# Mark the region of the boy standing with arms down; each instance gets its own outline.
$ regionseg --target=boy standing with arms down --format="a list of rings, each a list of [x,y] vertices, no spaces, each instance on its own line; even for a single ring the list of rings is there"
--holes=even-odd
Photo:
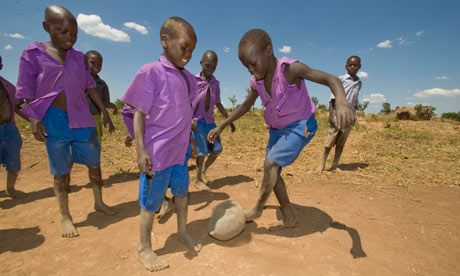
[[[352,126],[343,130],[338,129],[335,118],[336,110],[336,104],[334,94],[331,93],[331,96],[329,104],[329,110],[330,114],[329,119],[330,126],[328,132],[328,136],[326,140],[323,155],[316,172],[320,173],[324,170],[326,161],[331,148],[335,146],[335,156],[330,170],[335,170],[342,171],[337,167],[344,147],[350,132],[351,132]],[[353,112],[354,119],[356,116],[356,111],[358,103],[358,98],[359,92],[362,86],[362,83],[360,79],[356,74],[361,67],[361,59],[357,56],[352,56],[347,59],[345,67],[347,74],[338,77],[342,82],[345,92],[346,100],[349,107]]]
[[[105,108],[113,108],[113,115],[119,113],[115,104],[110,102],[110,96],[109,89],[105,81],[100,78],[98,74],[102,70],[103,59],[102,55],[98,52],[94,50],[89,50],[91,51],[86,52],[85,57],[88,61],[91,66],[91,74],[94,79],[96,83],[96,90]],[[92,100],[88,93],[86,96],[89,105],[90,111],[95,121],[96,125],[96,135],[100,145],[103,133],[103,125],[101,115],[101,110],[97,107],[96,103]]]
[[[27,99],[28,105],[21,111],[30,118],[32,131],[34,136],[38,141],[45,142],[47,150],[51,174],[54,175],[54,189],[61,215],[62,235],[65,239],[80,235],[74,225],[69,211],[68,200],[68,194],[72,162],[80,163],[87,166],[95,200],[94,209],[111,215],[115,214],[115,209],[108,206],[102,201],[102,193],[100,159],[100,147],[95,134],[95,122],[91,115],[85,96],[85,89],[104,114],[104,125],[109,124],[109,132],[113,132],[114,128],[109,116],[95,90],[96,85],[90,73],[89,66],[82,53],[72,48],[77,39],[78,26],[75,17],[64,7],[57,5],[50,5],[45,10],[45,19],[43,23],[43,28],[50,36],[50,42],[34,42],[25,49],[20,59],[19,72],[16,97]]]
[[[15,189],[15,185],[20,168],[20,151],[22,144],[22,140],[18,130],[15,124],[14,113],[16,113],[25,119],[30,120],[25,116],[24,116],[20,110],[21,101],[15,97],[16,93],[16,89],[14,85],[2,77],[0,75],[0,165],[6,167],[7,173],[7,183],[5,192],[8,197],[19,198],[24,196],[24,193]],[[3,67],[2,58],[0,55],[0,71]]]
[[[134,132],[137,155],[138,166],[140,170],[139,201],[141,207],[140,216],[140,239],[136,252],[137,259],[150,271],[158,271],[169,267],[168,263],[157,256],[152,249],[151,240],[151,233],[156,212],[160,209],[167,189],[171,186],[171,191],[175,198],[175,206],[177,214],[177,235],[180,241],[196,252],[201,250],[202,245],[189,234],[186,229],[188,202],[188,191],[189,179],[187,163],[190,152],[189,144],[193,113],[191,103],[196,94],[196,84],[195,77],[183,68],[190,60],[197,41],[196,35],[192,26],[182,18],[172,17],[163,22],[160,32],[161,43],[164,50],[158,61],[149,63],[143,66],[136,74],[133,81],[121,100],[136,109],[134,115]]]
[[[196,75],[198,92],[193,104],[194,108],[193,120],[197,123],[197,129],[192,131],[197,148],[197,157],[196,161],[197,167],[197,175],[195,185],[199,190],[209,190],[207,184],[209,181],[206,175],[206,171],[214,162],[222,151],[222,145],[219,136],[214,144],[208,143],[207,136],[210,130],[216,127],[214,117],[214,106],[216,106],[223,116],[227,119],[228,115],[220,100],[220,92],[219,81],[213,76],[218,62],[217,54],[213,51],[209,50],[204,53],[200,63],[202,67],[202,71]],[[236,127],[230,123],[231,131],[234,132]],[[206,162],[204,161],[207,155]]]

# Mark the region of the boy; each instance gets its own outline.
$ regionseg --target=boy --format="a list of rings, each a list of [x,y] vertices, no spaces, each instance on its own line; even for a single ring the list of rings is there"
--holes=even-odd
[[[20,62],[16,97],[27,99],[28,105],[23,109],[23,113],[30,117],[32,131],[34,136],[38,141],[45,142],[50,166],[50,172],[54,177],[54,188],[61,216],[62,237],[69,238],[80,235],[73,224],[68,205],[68,192],[72,162],[84,164],[88,167],[95,202],[94,207],[96,211],[100,211],[111,215],[115,214],[115,209],[108,206],[102,201],[100,155],[100,147],[95,134],[95,124],[85,98],[85,89],[104,114],[104,125],[109,124],[109,132],[113,132],[114,128],[109,116],[97,94],[95,83],[83,54],[72,48],[77,39],[78,26],[75,17],[64,7],[57,5],[50,5],[45,10],[45,19],[43,23],[43,28],[50,36],[50,42],[33,42],[23,51]]]
[[[137,155],[138,166],[140,170],[139,201],[141,207],[140,216],[140,239],[136,252],[137,259],[150,271],[159,271],[170,266],[154,253],[151,246],[151,233],[155,216],[163,201],[167,188],[171,186],[171,191],[175,198],[175,204],[177,215],[177,233],[179,240],[193,250],[199,252],[202,246],[200,242],[194,239],[186,230],[188,199],[188,186],[189,182],[187,162],[190,150],[189,145],[192,117],[193,113],[191,103],[196,94],[196,80],[184,67],[190,60],[197,41],[193,27],[183,19],[178,17],[171,17],[164,22],[160,31],[161,44],[164,50],[158,61],[146,64],[137,72],[133,81],[121,100],[136,109],[134,116],[134,132]]]
[[[113,115],[119,113],[115,104],[110,102],[110,98],[109,89],[105,81],[100,78],[98,74],[102,68],[103,60],[102,55],[98,52],[94,50],[89,50],[91,51],[86,52],[85,57],[91,65],[91,74],[94,79],[96,83],[96,90],[105,108],[113,108]],[[96,104],[87,93],[86,98],[89,105],[90,111],[95,121],[96,125],[96,136],[100,144],[103,135],[102,126],[101,110],[97,106]]]
[[[250,82],[251,90],[245,101],[218,127],[210,131],[208,138],[212,144],[225,127],[249,111],[259,95],[265,108],[264,115],[266,124],[270,127],[269,132],[270,136],[266,150],[266,158],[264,162],[264,175],[260,193],[256,204],[250,208],[244,210],[246,221],[250,221],[260,216],[273,189],[280,204],[283,220],[272,225],[268,230],[274,230],[296,226],[297,222],[292,205],[290,204],[284,181],[281,176],[281,169],[295,161],[305,145],[309,143],[315,134],[317,127],[316,120],[314,116],[315,106],[311,100],[305,85],[304,79],[312,81],[328,86],[337,97],[337,109],[338,125],[340,129],[348,127],[352,122],[352,111],[346,106],[344,91],[339,79],[327,73],[310,68],[306,65],[295,60],[285,57],[278,59],[274,56],[271,39],[267,33],[260,29],[254,29],[247,32],[240,41],[238,51],[240,60],[253,77]]]
[[[197,173],[195,185],[199,190],[209,190],[210,188],[206,185],[209,181],[206,175],[207,170],[217,158],[222,151],[222,145],[219,136],[214,144],[210,144],[207,140],[207,135],[211,129],[216,128],[214,117],[214,106],[216,106],[223,116],[227,119],[228,115],[220,100],[220,92],[219,81],[213,76],[218,62],[218,57],[214,51],[209,50],[204,53],[200,63],[202,67],[202,71],[196,75],[198,92],[197,96],[194,100],[194,112],[193,119],[196,123],[197,129],[192,131],[197,150],[197,157],[196,161],[197,167]],[[232,132],[236,131],[234,125],[230,124]],[[205,163],[206,156],[208,156]]]
[[[15,189],[15,185],[20,167],[20,151],[22,144],[22,140],[18,130],[15,124],[14,117],[15,112],[22,117],[27,120],[29,119],[21,113],[19,105],[23,102],[20,100],[15,98],[16,92],[15,86],[5,79],[0,76],[0,162],[2,166],[6,167],[7,173],[6,195],[13,198],[20,198],[26,196],[23,192]],[[3,67],[2,58],[0,55],[0,71]]]
[[[337,128],[335,120],[335,98],[333,94],[331,94],[329,105],[329,110],[330,114],[329,119],[330,126],[328,132],[328,136],[326,140],[323,155],[316,172],[320,173],[324,170],[326,161],[331,148],[335,145],[335,155],[330,171],[335,170],[342,171],[337,167],[344,147],[352,127],[344,130],[341,130]],[[358,95],[362,85],[360,78],[356,75],[361,66],[361,59],[357,56],[352,56],[347,59],[345,67],[348,74],[339,77],[342,82],[345,92],[346,100],[349,107],[353,112],[353,120],[355,119],[358,102]]]

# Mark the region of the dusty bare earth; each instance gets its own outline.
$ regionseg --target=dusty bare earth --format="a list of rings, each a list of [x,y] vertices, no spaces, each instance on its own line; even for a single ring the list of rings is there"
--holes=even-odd
[[[290,197],[295,206],[299,220],[299,227],[270,233],[266,228],[279,214],[276,199],[272,196],[261,218],[247,224],[243,233],[234,239],[226,242],[216,241],[207,234],[209,219],[214,206],[227,199],[237,200],[243,207],[249,207],[255,201],[261,181],[266,136],[261,116],[246,116],[236,123],[237,132],[233,134],[226,130],[223,134],[224,151],[208,174],[212,192],[199,192],[191,186],[188,226],[189,231],[203,242],[203,251],[198,255],[191,253],[175,236],[176,215],[167,217],[154,226],[154,246],[156,253],[170,263],[170,268],[156,275],[460,275],[460,124],[438,120],[425,122],[403,121],[380,121],[375,118],[361,119],[355,127],[347,143],[340,166],[343,172],[325,172],[320,176],[313,174],[320,156],[327,129],[325,119],[320,116],[320,130],[295,163],[282,171]],[[4,197],[5,169],[1,169],[0,216],[0,275],[149,275],[133,254],[138,241],[139,221],[137,174],[134,148],[126,148],[123,143],[126,132],[118,115],[115,119],[118,129],[115,135],[105,135],[103,141],[102,168],[105,181],[104,196],[106,203],[118,207],[118,214],[112,217],[95,212],[86,167],[74,165],[71,181],[70,209],[81,236],[69,240],[60,237],[60,224],[44,145],[32,139],[30,130],[24,122],[17,122],[24,140],[22,152],[22,170],[16,187],[28,194],[27,198],[16,200]],[[195,173],[193,162],[189,162],[191,179]]]

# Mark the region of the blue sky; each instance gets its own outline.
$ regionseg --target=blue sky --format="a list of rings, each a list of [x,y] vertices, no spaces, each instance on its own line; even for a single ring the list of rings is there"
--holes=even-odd
[[[15,84],[17,77],[19,58],[24,48],[33,41],[46,41],[50,38],[42,28],[44,10],[47,5],[58,4],[65,6],[79,19],[79,34],[75,48],[84,52],[94,49],[100,51],[104,58],[103,68],[100,76],[109,84],[112,100],[120,98],[132,80],[137,70],[144,64],[158,59],[162,51],[159,39],[159,30],[165,19],[171,16],[179,16],[191,23],[197,33],[198,41],[193,57],[186,68],[194,74],[201,70],[199,62],[204,51],[210,49],[218,54],[219,62],[215,75],[221,82],[221,96],[224,106],[231,107],[228,97],[236,95],[239,104],[244,100],[251,76],[238,59],[237,46],[242,35],[249,29],[262,28],[270,34],[277,57],[287,56],[297,59],[311,67],[337,75],[345,74],[344,64],[350,55],[359,55],[362,59],[361,70],[363,85],[360,95],[360,101],[370,100],[368,112],[378,112],[383,102],[389,102],[392,108],[399,106],[412,106],[419,103],[436,107],[436,114],[460,111],[460,19],[460,1],[306,1],[270,1],[218,1],[146,1],[86,1],[21,1],[3,0],[0,12],[0,54],[3,58],[4,67],[0,74]],[[320,103],[327,104],[329,97],[329,88],[306,81],[310,96],[316,96]]]

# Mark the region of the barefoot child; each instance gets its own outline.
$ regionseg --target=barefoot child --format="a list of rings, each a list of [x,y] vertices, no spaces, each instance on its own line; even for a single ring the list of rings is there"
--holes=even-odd
[[[266,149],[266,158],[264,162],[264,175],[260,193],[255,205],[248,209],[244,210],[246,221],[250,221],[260,216],[273,189],[280,204],[283,217],[283,221],[272,225],[271,230],[287,227],[294,227],[297,221],[286,190],[285,184],[281,176],[281,169],[295,161],[305,145],[309,143],[315,134],[317,125],[314,115],[315,107],[309,96],[304,79],[328,86],[333,92],[337,100],[337,115],[339,128],[347,128],[352,122],[352,111],[346,106],[344,91],[339,79],[327,73],[310,68],[306,65],[295,60],[285,57],[278,59],[274,56],[271,40],[268,34],[260,29],[254,29],[247,32],[240,41],[238,51],[240,61],[248,70],[253,77],[250,82],[251,90],[246,100],[219,126],[211,131],[208,136],[209,142],[214,142],[217,136],[222,132],[224,128],[250,110],[259,95],[265,108],[264,115],[266,124],[270,127],[269,132],[270,137]]]
[[[197,96],[194,100],[194,113],[193,118],[196,123],[197,129],[192,131],[197,148],[197,157],[196,161],[197,167],[197,173],[195,185],[199,190],[209,190],[209,187],[206,185],[209,181],[206,175],[207,170],[217,158],[222,151],[222,144],[218,136],[214,144],[209,143],[207,139],[207,135],[211,129],[216,128],[214,117],[214,107],[215,105],[225,118],[229,116],[220,101],[220,92],[219,81],[213,76],[218,62],[218,57],[214,51],[209,50],[204,53],[201,61],[202,71],[196,75],[198,92]],[[230,123],[231,131],[234,132],[236,127]],[[204,161],[207,155],[206,162]]]
[[[21,191],[15,189],[15,185],[20,168],[20,151],[22,144],[22,140],[18,130],[15,124],[14,115],[15,112],[22,117],[27,120],[29,119],[21,113],[19,105],[23,102],[15,98],[16,92],[15,86],[5,79],[0,76],[0,160],[1,166],[5,166],[7,173],[6,195],[10,197],[17,198],[23,197],[25,194]],[[3,67],[2,58],[0,55],[0,71]]]
[[[140,218],[140,239],[136,253],[138,259],[149,271],[158,271],[169,267],[168,263],[157,256],[152,249],[151,240],[151,233],[156,212],[162,204],[167,188],[171,186],[171,191],[175,198],[175,204],[177,215],[177,235],[180,241],[196,252],[201,250],[202,244],[187,233],[186,226],[188,202],[188,188],[189,180],[187,162],[189,155],[189,143],[193,113],[191,103],[196,94],[196,80],[184,67],[190,60],[197,41],[193,27],[180,17],[171,17],[164,22],[160,31],[161,44],[164,51],[159,60],[145,65],[137,72],[131,84],[121,100],[136,109],[134,116],[134,131],[138,165],[141,172],[139,187],[139,202],[141,207]]]
[[[54,189],[61,215],[62,235],[65,239],[80,235],[74,225],[69,211],[68,200],[68,194],[72,162],[83,164],[88,167],[94,198],[94,207],[96,211],[101,211],[112,216],[116,210],[108,206],[102,201],[100,155],[100,147],[95,134],[95,124],[85,98],[85,89],[104,114],[104,125],[109,124],[109,132],[113,132],[114,128],[109,116],[97,94],[95,81],[91,76],[89,66],[84,57],[83,53],[72,48],[77,39],[78,28],[76,19],[67,9],[58,5],[50,5],[45,10],[45,19],[43,23],[43,28],[50,36],[50,42],[33,42],[24,50],[20,59],[19,72],[16,97],[27,99],[28,105],[23,109],[23,113],[30,117],[32,131],[34,136],[38,141],[45,142],[47,150],[51,174],[54,175]]]
[[[96,83],[96,90],[105,108],[113,108],[113,115],[119,113],[115,104],[110,102],[110,96],[109,89],[105,81],[100,78],[98,74],[102,68],[103,60],[102,55],[98,52],[94,50],[89,50],[91,51],[86,52],[85,57],[88,61],[91,66],[91,74]],[[100,145],[103,133],[103,127],[101,115],[101,110],[97,107],[96,103],[92,100],[88,93],[86,99],[89,105],[90,111],[95,121],[96,125],[96,135]]]
[[[341,130],[337,128],[335,120],[335,98],[332,93],[329,104],[329,110],[330,114],[329,119],[330,124],[322,158],[315,172],[320,173],[324,170],[326,161],[331,148],[335,146],[335,153],[333,162],[330,170],[335,170],[336,168],[339,172],[338,164],[346,142],[352,127],[344,130]],[[356,115],[356,110],[358,103],[358,95],[362,85],[360,78],[356,75],[361,66],[361,59],[357,56],[352,56],[347,59],[347,62],[345,68],[348,74],[339,77],[342,82],[345,92],[347,104],[353,112],[353,120]]]

